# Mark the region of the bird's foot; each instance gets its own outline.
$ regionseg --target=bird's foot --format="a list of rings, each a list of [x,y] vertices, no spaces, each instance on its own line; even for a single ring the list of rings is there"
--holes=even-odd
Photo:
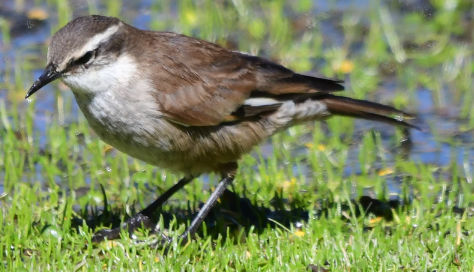
[[[150,245],[151,248],[160,249],[164,249],[165,254],[168,252],[172,245],[174,239],[162,233],[160,239],[156,240],[151,244]],[[184,245],[188,243],[189,239],[189,229],[182,234],[176,238],[180,244],[180,245]]]
[[[112,240],[120,238],[120,234],[124,229],[129,233],[129,237],[133,239],[133,233],[136,229],[140,228],[149,229],[154,229],[156,225],[149,217],[142,214],[143,213],[139,213],[134,216],[121,224],[121,226],[111,229],[103,229],[98,231],[93,235],[92,240],[93,243],[99,243],[105,240]]]

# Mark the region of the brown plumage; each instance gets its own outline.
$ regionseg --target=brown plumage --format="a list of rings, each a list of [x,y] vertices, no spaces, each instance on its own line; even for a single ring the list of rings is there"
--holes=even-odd
[[[296,73],[274,62],[261,58],[227,50],[218,45],[198,39],[170,32],[144,32],[144,36],[140,38],[145,44],[160,44],[152,54],[139,54],[139,62],[145,64],[149,63],[161,65],[163,69],[158,74],[152,69],[148,70],[154,73],[150,76],[158,90],[154,95],[162,107],[162,111],[170,120],[180,124],[191,126],[209,126],[218,125],[224,122],[241,120],[242,118],[256,116],[278,109],[280,105],[270,105],[258,107],[254,107],[243,105],[246,99],[250,97],[267,97],[282,101],[288,100],[301,101],[305,99],[312,99],[324,101],[330,106],[328,111],[333,114],[386,122],[392,124],[412,126],[401,120],[405,117],[411,118],[411,115],[387,106],[354,99],[342,99],[341,97],[327,94],[343,90],[342,81],[333,79],[309,76]],[[127,36],[126,32],[122,35]],[[137,51],[142,49],[138,47]]]
[[[32,86],[27,97],[55,79],[60,78],[71,88],[78,104],[92,128],[101,139],[128,155],[171,171],[182,173],[187,176],[148,207],[122,226],[132,229],[144,225],[149,227],[149,215],[176,191],[201,174],[215,172],[222,174],[223,178],[203,208],[182,237],[185,241],[192,235],[226,186],[232,182],[237,168],[237,161],[259,143],[278,132],[305,121],[326,119],[334,115],[347,116],[385,122],[391,124],[414,127],[403,120],[410,115],[391,107],[372,102],[337,96],[334,92],[343,90],[342,81],[298,74],[274,62],[262,58],[228,50],[218,45],[198,39],[170,32],[157,32],[140,30],[126,24],[115,18],[100,16],[85,16],[74,20],[54,34],[49,48],[47,66],[44,73]],[[98,241],[104,238],[118,238],[119,229],[97,233],[94,239]]]

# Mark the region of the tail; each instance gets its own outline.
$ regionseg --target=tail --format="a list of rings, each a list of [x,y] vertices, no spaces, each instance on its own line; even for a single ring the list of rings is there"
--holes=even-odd
[[[332,95],[331,93],[316,97],[318,100],[325,103],[327,109],[331,114],[352,117],[362,119],[378,121],[390,124],[395,125],[413,128],[420,130],[420,128],[404,121],[407,119],[412,119],[416,118],[412,115],[396,109],[392,107],[373,102],[363,100],[359,100],[346,97]]]

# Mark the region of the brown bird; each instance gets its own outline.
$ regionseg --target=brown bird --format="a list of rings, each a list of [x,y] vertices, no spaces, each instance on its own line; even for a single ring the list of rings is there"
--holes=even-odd
[[[52,38],[47,57],[47,64],[44,72],[27,93],[28,97],[53,80],[60,78],[73,92],[78,104],[92,128],[102,140],[128,155],[161,168],[184,174],[184,178],[167,191],[153,203],[117,228],[110,230],[101,230],[94,235],[93,241],[118,238],[122,227],[131,231],[139,227],[154,228],[149,216],[172,195],[199,175],[214,172],[222,175],[222,179],[189,227],[180,237],[184,243],[193,237],[204,218],[228,185],[233,181],[236,174],[238,160],[265,139],[294,125],[313,120],[323,120],[335,115],[347,116],[384,122],[400,126],[415,127],[403,121],[411,115],[391,107],[372,102],[333,95],[333,92],[343,90],[342,81],[299,74],[267,59],[228,50],[214,43],[174,33],[139,30],[115,18],[95,15],[76,18],[58,31]]]

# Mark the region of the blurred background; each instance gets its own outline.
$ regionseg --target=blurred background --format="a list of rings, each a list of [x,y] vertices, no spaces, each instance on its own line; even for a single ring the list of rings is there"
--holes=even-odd
[[[381,271],[473,271],[474,159],[474,0],[195,0],[150,0],[128,1],[72,0],[0,0],[0,237],[0,266],[10,271],[43,270],[78,271],[155,270],[161,266],[183,271],[256,271],[303,271],[307,266],[313,271],[330,271],[320,266],[332,267],[331,271]],[[173,31],[215,42],[227,48],[269,58],[301,73],[345,79],[345,95],[391,105],[419,116],[413,122],[423,129],[409,131],[370,121],[336,118],[323,122],[309,122],[276,135],[241,160],[237,178],[207,218],[197,241],[174,249],[164,258],[131,240],[90,246],[90,235],[100,227],[118,226],[121,221],[147,205],[181,177],[128,157],[102,142],[90,129],[67,87],[59,81],[49,84],[27,101],[23,97],[44,68],[50,36],[73,18],[90,14],[116,16],[137,28]],[[156,216],[162,216],[165,233],[180,233],[209,196],[218,176],[203,176],[173,196]]]
[[[295,176],[307,183],[325,183],[331,191],[348,186],[354,196],[368,194],[373,196],[405,194],[414,195],[428,183],[436,185],[428,191],[441,196],[455,179],[471,188],[474,157],[474,120],[473,59],[474,5],[471,0],[345,0],[311,1],[182,0],[178,1],[17,0],[2,0],[0,6],[0,130],[2,134],[0,150],[4,155],[0,160],[0,188],[6,192],[18,181],[40,183],[45,187],[73,185],[76,189],[103,181],[125,185],[146,183],[154,179],[166,179],[166,174],[118,153],[101,142],[88,127],[67,87],[60,82],[47,86],[28,101],[24,100],[25,92],[42,72],[51,35],[75,17],[91,14],[116,16],[137,28],[178,32],[215,42],[227,48],[269,58],[301,73],[345,79],[345,95],[385,103],[415,114],[420,118],[416,122],[423,130],[401,131],[379,123],[339,118],[335,118],[323,123],[312,123],[291,129],[264,144],[242,162],[249,167],[241,174],[253,180],[265,180],[264,174],[275,171],[272,181],[277,186],[293,186]],[[407,175],[415,180],[405,190],[402,185]],[[341,185],[341,180],[349,180],[346,185]]]

